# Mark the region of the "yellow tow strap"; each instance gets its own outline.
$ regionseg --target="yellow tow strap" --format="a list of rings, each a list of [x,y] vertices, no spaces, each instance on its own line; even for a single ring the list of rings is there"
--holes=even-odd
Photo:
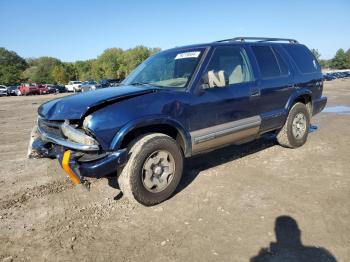
[[[68,150],[64,152],[62,163],[62,166],[65,171],[75,185],[77,185],[81,183],[80,179],[77,176],[72,170],[69,165],[70,155],[71,157],[71,152],[72,151]]]

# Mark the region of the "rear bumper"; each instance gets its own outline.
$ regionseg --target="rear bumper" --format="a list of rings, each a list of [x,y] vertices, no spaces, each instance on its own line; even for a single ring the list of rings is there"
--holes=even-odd
[[[327,97],[322,97],[318,99],[313,101],[313,114],[311,115],[315,115],[320,112],[324,109],[327,103]]]
[[[127,160],[127,153],[126,149],[110,152],[100,153],[75,150],[61,145],[56,144],[52,141],[48,141],[42,138],[40,133],[37,133],[37,137],[31,140],[29,147],[28,157],[45,158],[56,158],[68,176],[74,184],[84,183],[86,177],[101,178],[115,173],[116,174],[119,168],[125,164]]]

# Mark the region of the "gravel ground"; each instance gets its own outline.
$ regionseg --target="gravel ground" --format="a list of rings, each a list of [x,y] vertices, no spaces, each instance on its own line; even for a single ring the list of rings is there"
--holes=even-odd
[[[155,207],[145,207],[131,204],[119,194],[118,190],[109,186],[106,179],[93,181],[90,193],[79,187],[73,187],[56,161],[47,159],[33,160],[26,159],[27,142],[36,118],[36,110],[41,103],[57,96],[0,97],[0,261],[185,261],[301,261],[350,261],[350,112],[321,113],[311,120],[318,129],[309,134],[309,140],[303,147],[292,150],[279,147],[273,138],[267,137],[244,145],[230,147],[187,160],[185,164],[185,173],[178,192],[169,200]],[[339,106],[350,106],[350,78],[325,83],[325,94],[329,100],[328,107]]]

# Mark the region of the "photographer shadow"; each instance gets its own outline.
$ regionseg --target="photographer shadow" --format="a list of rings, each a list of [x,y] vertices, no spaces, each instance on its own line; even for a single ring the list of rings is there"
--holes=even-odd
[[[327,250],[321,247],[303,246],[301,239],[301,231],[298,226],[297,222],[292,217],[288,216],[279,216],[275,222],[275,226],[276,242],[271,242],[269,247],[261,249],[258,254],[250,259],[250,262],[337,262],[336,258]]]

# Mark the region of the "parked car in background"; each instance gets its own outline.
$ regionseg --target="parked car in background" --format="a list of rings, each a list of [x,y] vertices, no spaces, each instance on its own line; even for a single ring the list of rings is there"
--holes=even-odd
[[[325,73],[327,74],[323,74],[323,80],[328,81],[330,81],[336,79],[336,77],[331,75],[332,74]]]
[[[40,84],[39,86],[38,84],[39,92],[40,95],[49,94],[49,90],[47,86],[48,85],[42,84]]]
[[[62,93],[66,92],[66,87],[61,85],[48,84],[46,85],[49,90],[49,93]]]
[[[3,85],[0,85],[0,96],[7,96],[7,87]]]
[[[323,74],[323,79],[327,81],[330,81],[335,79],[342,78],[350,77],[350,71],[335,71],[331,72],[328,72]]]
[[[56,85],[50,84],[45,84],[46,88],[47,87],[49,94],[56,93],[57,93],[56,89],[53,87]]]
[[[102,86],[97,83],[97,82],[93,80],[91,80],[83,82],[80,86],[80,91],[83,92],[94,90],[95,90],[101,87]]]
[[[17,96],[18,94],[17,89],[18,91],[19,86],[10,86],[8,87],[7,88],[7,95],[10,96]]]
[[[22,96],[23,95],[39,95],[40,93],[40,91],[38,85],[37,85],[33,83],[31,84],[27,83],[25,84],[21,84],[19,89]]]
[[[75,92],[80,91],[80,85],[83,83],[80,81],[68,81],[70,82],[66,85],[65,86],[66,90],[69,92]]]
[[[20,86],[19,85],[15,91],[16,95],[17,96],[21,96],[22,95],[20,90]]]
[[[100,82],[101,88],[111,87],[114,86],[118,86],[121,82],[123,80],[119,79],[102,79]]]

